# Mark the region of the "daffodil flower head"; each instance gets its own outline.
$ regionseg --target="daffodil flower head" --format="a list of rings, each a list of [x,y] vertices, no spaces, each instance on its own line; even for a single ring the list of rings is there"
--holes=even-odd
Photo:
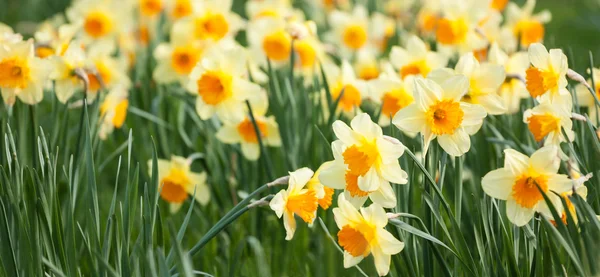
[[[469,80],[466,76],[458,74],[447,78],[442,83],[437,83],[431,79],[415,78],[414,83],[414,90],[415,102],[407,107],[400,110],[394,117],[393,124],[403,131],[423,134],[424,146],[423,153],[427,152],[430,142],[436,138],[440,146],[451,156],[461,156],[470,149],[470,136],[478,131],[487,115],[485,109],[480,105],[460,101],[469,89]]]
[[[489,1],[442,1],[442,9],[443,17],[437,21],[436,35],[436,39],[440,48],[445,48],[449,51],[462,54],[474,50],[481,49],[488,43],[484,37],[477,33],[476,29],[481,21],[486,16],[489,9]]]
[[[340,230],[337,235],[340,246],[344,249],[344,267],[349,268],[356,265],[369,255],[373,256],[376,269],[379,276],[384,276],[388,274],[392,255],[398,254],[404,247],[404,243],[397,239],[389,232],[385,228],[388,222],[388,218],[382,206],[376,203],[373,204],[368,207],[361,207],[360,211],[348,201],[344,195],[340,194],[337,202],[339,206],[333,209],[336,224]]]
[[[322,169],[319,179],[323,185],[336,189],[342,189],[348,200],[358,207],[362,205],[368,198],[384,207],[395,207],[397,200],[390,183],[401,184],[407,184],[407,174],[400,167],[398,159],[404,152],[404,146],[398,140],[383,135],[381,127],[372,121],[368,114],[361,113],[351,120],[351,127],[339,120],[333,123],[334,133],[338,139],[332,143],[334,161]]]
[[[524,112],[523,117],[524,122],[527,124],[528,128],[538,142],[544,141],[544,145],[548,145],[551,144],[559,147],[561,142],[565,141],[562,131],[564,130],[567,136],[568,141],[573,141],[575,136],[573,129],[572,131],[573,124],[571,118],[572,101],[570,94],[557,98],[557,101],[551,102],[547,100],[541,103],[537,106]]]
[[[511,28],[515,37],[519,37],[521,46],[527,47],[534,43],[538,43],[542,42],[545,34],[545,27],[543,25],[551,21],[552,16],[550,12],[546,10],[534,15],[533,13],[537,0],[527,0],[522,9],[516,3],[510,2],[506,9],[506,23],[507,27]]]
[[[126,30],[130,25],[128,13],[130,12],[130,5],[125,5],[121,2],[112,0],[104,1],[84,0],[82,1],[77,1],[70,7],[66,10],[67,18],[77,26],[80,26],[82,35],[81,40],[86,43],[101,40],[110,40],[115,38],[121,30]]]
[[[568,95],[569,93],[566,87],[568,83],[566,76],[568,69],[568,63],[566,55],[559,49],[551,49],[549,52],[544,45],[537,43],[533,43],[528,49],[531,66],[526,72],[526,87],[532,97],[537,98],[542,96],[547,97],[552,101],[560,95]]]
[[[123,85],[119,85],[110,90],[100,106],[99,111],[100,109],[101,124],[99,132],[99,137],[104,141],[110,133],[112,133],[115,128],[121,128],[124,123],[125,122],[129,105],[127,88]]]
[[[500,97],[501,97],[508,114],[514,114],[520,111],[520,101],[529,97],[529,94],[523,81],[526,71],[530,65],[528,54],[525,52],[519,52],[508,55],[495,43],[490,47],[489,56],[489,62],[493,64],[504,66],[507,77],[501,86],[499,92]]]
[[[215,114],[223,121],[236,121],[245,117],[246,110],[245,100],[249,99],[252,95],[258,95],[261,90],[260,86],[253,83],[246,79],[246,69],[244,61],[247,60],[246,52],[240,46],[232,46],[224,49],[218,48],[214,48],[202,58],[190,74],[190,80],[187,87],[189,92],[197,95],[196,105],[196,109],[201,119],[205,120],[210,118]]]
[[[277,193],[270,202],[270,208],[276,213],[277,217],[282,218],[286,232],[286,240],[290,240],[292,239],[296,229],[296,221],[294,216],[296,215],[308,224],[312,224],[316,217],[316,213],[318,206],[318,199],[315,190],[307,189],[306,186],[313,175],[313,171],[308,168],[302,168],[290,173],[288,188]]]
[[[392,47],[390,54],[390,61],[394,67],[398,69],[398,72],[402,79],[412,75],[426,77],[431,70],[442,68],[446,66],[448,62],[448,58],[445,55],[429,50],[427,46],[421,39],[413,35],[409,37],[406,43],[406,47],[404,48],[397,46]]]
[[[127,61],[124,56],[114,57],[112,54],[114,53],[115,47],[114,43],[98,42],[90,47],[87,53],[86,68],[87,76],[89,81],[88,86],[88,103],[94,100],[101,89],[105,89],[109,90],[119,85],[127,88],[130,86],[131,82],[127,74]]]
[[[590,92],[587,87],[583,84],[578,84],[576,87],[575,92],[577,100],[577,104],[582,107],[586,107],[590,119],[598,126],[597,110],[595,107],[596,103],[594,97]],[[600,80],[600,69],[594,68],[590,73],[588,68],[588,73],[592,74],[595,80]],[[600,81],[596,81],[594,90],[597,98],[600,99]],[[591,80],[588,80],[588,84],[592,84]]]
[[[166,84],[174,82],[178,82],[185,86],[189,81],[189,76],[190,74],[202,57],[203,50],[205,50],[203,44],[193,40],[189,40],[185,41],[173,41],[169,43],[160,43],[155,49],[153,54],[158,63],[153,73],[153,79],[159,83]]]
[[[21,41],[14,43],[6,43],[0,47],[0,90],[5,103],[8,105],[13,105],[18,97],[24,104],[32,105],[40,102],[43,98],[43,88],[48,78],[51,68],[48,62],[34,56],[34,52],[33,39],[26,41]]]
[[[560,194],[569,191],[573,186],[573,182],[565,175],[557,173],[560,165],[559,150],[556,146],[545,146],[534,153],[529,157],[512,149],[504,150],[505,156],[504,167],[490,172],[483,177],[482,182],[483,189],[487,195],[500,200],[506,200],[506,211],[508,219],[517,226],[522,226],[528,223],[536,211],[551,218],[551,214],[541,192],[544,192],[556,208],[562,213],[560,197],[552,192]]]
[[[370,83],[370,90],[373,95],[372,99],[377,103],[381,103],[381,113],[378,124],[383,127],[390,125],[393,116],[400,110],[406,107],[414,101],[413,91],[414,77],[409,75],[403,81],[391,66],[387,65],[384,69],[379,78]]]
[[[337,110],[336,112],[341,112],[350,117],[360,111],[360,106],[363,100],[369,96],[368,91],[368,84],[364,81],[357,78],[353,68],[348,61],[344,60],[340,68],[332,69],[330,74],[327,76],[332,80],[329,82],[331,95],[333,101],[338,101]]]
[[[70,43],[62,56],[53,56],[51,60],[53,64],[53,70],[49,77],[55,81],[55,92],[58,99],[61,103],[66,103],[75,93],[79,89],[84,89],[84,82],[75,75],[75,71],[78,69],[82,69],[85,67],[87,58],[80,41],[75,40]]]
[[[367,46],[369,43],[370,36],[369,31],[369,16],[367,10],[364,6],[358,5],[349,13],[337,10],[332,11],[329,15],[329,20],[330,24],[333,28],[331,36],[332,42],[342,47],[346,53],[351,53]]]
[[[201,1],[195,0],[169,0],[166,4],[167,15],[174,21],[178,20],[195,13],[198,13],[201,5]]]
[[[216,42],[225,39],[233,38],[243,26],[245,22],[240,16],[231,11],[232,0],[207,0],[205,1],[200,1],[197,10],[198,12],[176,21],[173,26],[172,33],[172,40],[181,41],[189,40],[190,36],[195,40],[201,41]]]
[[[158,175],[160,195],[162,199],[169,203],[171,212],[176,212],[188,197],[188,195],[194,195],[195,199],[202,205],[206,205],[210,199],[210,191],[206,182],[207,176],[205,172],[199,173],[192,172],[190,168],[190,161],[181,156],[172,156],[170,160],[158,159]],[[148,167],[152,173],[152,160],[148,160]]]
[[[250,23],[247,35],[253,54],[262,57],[262,64],[265,64],[268,59],[274,67],[279,67],[288,63],[293,49],[292,37],[288,31],[288,24],[285,19],[281,18],[265,17]]]
[[[327,167],[333,162],[326,162],[319,167],[307,184],[307,189],[314,190],[320,207],[325,210],[331,206],[334,192],[334,189],[323,185],[320,180],[319,177],[322,170]]]

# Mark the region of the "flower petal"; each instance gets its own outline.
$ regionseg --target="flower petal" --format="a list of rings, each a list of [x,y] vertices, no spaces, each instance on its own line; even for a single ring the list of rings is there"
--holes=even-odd
[[[522,226],[528,223],[532,219],[535,212],[533,209],[524,208],[518,204],[513,199],[509,199],[506,204],[506,210],[508,219],[514,224],[518,226]]]
[[[485,175],[481,181],[482,187],[485,193],[494,198],[502,200],[507,200],[510,196],[512,192],[512,188],[515,182],[516,178],[507,168],[501,168],[490,172]]]
[[[461,128],[459,128],[452,134],[438,136],[438,142],[441,147],[451,156],[455,157],[460,156],[469,151],[470,147],[470,138],[468,134]]]
[[[420,109],[418,104],[414,103],[404,108],[397,112],[393,118],[392,123],[398,128],[406,132],[412,132],[414,133],[421,132],[426,123],[425,113]]]
[[[346,185],[345,179],[346,167],[341,161],[336,160],[322,165],[321,171],[318,177],[320,182],[324,185],[331,188],[336,189],[345,189]]]

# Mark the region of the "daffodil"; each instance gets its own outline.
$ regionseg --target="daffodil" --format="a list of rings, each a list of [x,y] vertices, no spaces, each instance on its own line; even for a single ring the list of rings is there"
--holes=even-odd
[[[416,19],[417,28],[420,34],[428,37],[435,34],[438,23],[441,18],[442,13],[442,9],[441,0],[428,0],[423,3],[417,14]]]
[[[598,125],[598,116],[597,112],[600,107],[596,107],[596,103],[594,97],[585,85],[581,84],[578,84],[575,89],[577,100],[577,104],[582,107],[586,107],[590,119]],[[600,69],[594,68],[591,73],[593,75],[595,83],[595,89],[596,98],[600,99]],[[588,83],[591,84],[591,80],[588,80]]]
[[[381,111],[378,124],[384,127],[390,125],[392,118],[397,112],[406,107],[414,101],[413,93],[414,77],[410,75],[403,80],[400,77],[391,66],[385,66],[384,71],[371,85],[371,91],[376,102],[381,103]]]
[[[198,12],[201,6],[201,0],[169,0],[166,4],[167,15],[174,21],[178,20]]]
[[[523,226],[531,220],[535,212],[539,212],[551,218],[551,214],[540,190],[545,193],[557,209],[562,213],[559,197],[552,192],[560,194],[569,191],[573,186],[572,181],[565,175],[557,174],[560,164],[560,160],[558,155],[559,149],[553,146],[546,146],[533,153],[530,157],[511,149],[505,150],[504,167],[490,172],[483,177],[482,186],[487,195],[500,200],[506,200],[506,211],[508,219],[517,226]]]
[[[530,131],[538,142],[544,141],[544,145],[553,144],[551,145],[559,146],[561,142],[565,141],[562,131],[566,133],[568,141],[573,141],[575,135],[572,129],[573,125],[571,118],[572,103],[570,94],[559,98],[555,102],[544,101],[537,106],[524,112],[523,117],[524,122],[527,124]]]
[[[248,18],[252,21],[266,18],[293,19],[291,18],[298,19],[303,18],[303,12],[294,9],[289,0],[251,0],[246,2],[246,14]]]
[[[490,49],[489,58],[490,63],[503,66],[507,76],[500,88],[499,93],[504,105],[507,109],[507,113],[512,114],[519,112],[521,99],[525,99],[529,97],[529,94],[523,81],[525,77],[526,71],[529,67],[529,58],[526,52],[519,52],[508,55],[496,44],[493,44]]]
[[[99,40],[114,39],[123,30],[127,30],[131,24],[130,23],[128,14],[130,11],[130,5],[125,5],[120,1],[109,0],[105,1],[86,0],[74,1],[73,5],[67,9],[66,14],[70,22],[77,26],[81,26],[82,35],[81,40],[85,43]]]
[[[277,217],[282,218],[286,232],[286,240],[290,240],[292,239],[296,229],[296,221],[294,217],[296,215],[308,224],[312,224],[316,217],[316,212],[318,208],[318,199],[315,190],[307,189],[306,186],[313,175],[313,171],[307,168],[302,168],[290,173],[288,188],[277,193],[270,202],[270,208],[276,213]]]
[[[524,6],[521,9],[516,3],[510,2],[506,9],[506,25],[512,29],[515,37],[520,37],[520,42],[522,46],[527,47],[533,43],[538,43],[542,42],[545,34],[544,24],[550,22],[552,17],[550,12],[546,10],[534,15],[533,12],[536,4],[536,0],[527,0]]]
[[[275,67],[281,66],[288,63],[292,50],[293,39],[291,35],[288,31],[288,26],[286,20],[279,18],[273,18],[269,17],[252,22],[249,26],[247,36],[252,50],[252,54],[262,57],[261,64],[266,65],[267,58]]]
[[[310,190],[314,190],[317,198],[319,206],[324,210],[328,209],[331,205],[334,192],[334,189],[323,185],[320,180],[319,177],[322,170],[330,165],[333,162],[329,161],[331,162],[326,162],[320,166],[309,181],[306,186]]]
[[[20,34],[16,33],[15,34],[13,30],[11,27],[0,22],[0,47],[7,48],[9,44],[12,44],[17,43],[23,40],[23,38]]]
[[[583,199],[586,200],[588,193],[588,188],[582,184],[574,188],[560,194],[560,197],[565,201],[566,205],[562,204],[562,200],[560,203],[562,212],[561,216],[561,220],[564,224],[568,224],[567,217],[567,212],[569,213],[573,220],[576,225],[578,223],[578,219],[576,209],[574,205],[571,200],[571,197],[574,197],[574,194],[576,194]],[[554,220],[550,220],[553,222],[554,224]]]
[[[369,24],[370,28],[370,49],[374,49],[376,54],[381,54],[385,52],[388,48],[389,40],[395,35],[396,31],[396,23],[394,19],[384,14],[377,12],[375,12],[371,15]]]
[[[206,172],[198,173],[192,172],[190,168],[191,160],[178,156],[172,156],[170,160],[159,159],[157,164],[160,195],[162,199],[170,204],[170,209],[173,213],[179,210],[184,201],[188,198],[188,195],[193,195],[195,199],[202,205],[206,205],[210,199],[210,191],[206,182],[207,176]],[[152,160],[148,160],[148,167],[151,173],[152,167]]]
[[[492,0],[490,4],[490,7],[495,10],[499,11],[503,11],[506,7],[509,2],[509,0]]]
[[[339,244],[344,250],[344,267],[349,268],[356,265],[369,255],[373,256],[376,269],[379,276],[383,276],[388,275],[391,261],[391,256],[400,253],[404,247],[404,243],[395,238],[390,232],[384,229],[388,222],[388,218],[382,206],[376,203],[373,204],[368,207],[362,207],[358,210],[341,194],[338,198],[338,207],[333,209],[334,216],[336,224],[340,230],[337,234]]]
[[[416,78],[414,82],[414,94],[415,102],[400,110],[393,118],[393,124],[403,131],[415,133],[419,132],[423,135],[424,143],[423,153],[427,153],[430,142],[437,137],[440,146],[451,156],[461,156],[470,149],[470,136],[477,132],[487,114],[482,105],[460,102],[469,89],[469,79],[463,75],[455,75],[438,84],[430,79]]]
[[[442,50],[461,54],[483,48],[487,43],[487,39],[477,32],[477,28],[482,19],[484,19],[489,8],[489,1],[474,1],[468,0],[466,1],[441,1],[443,17],[437,21],[436,38],[438,45]]]
[[[369,44],[369,16],[367,10],[364,6],[358,5],[354,7],[351,13],[337,10],[332,11],[329,16],[329,23],[332,28],[332,33],[329,35],[332,42],[340,46],[343,56],[346,56],[365,47]]]
[[[184,86],[189,83],[189,75],[201,59],[204,48],[200,42],[192,40],[185,41],[172,41],[168,43],[161,43],[155,48],[153,54],[157,62],[157,66],[154,70],[153,75],[153,79],[158,83],[166,84],[174,82],[178,82]]]
[[[364,50],[361,50],[357,52],[356,58],[353,66],[355,70],[356,76],[360,79],[364,81],[372,81],[378,78],[381,70],[380,62],[372,51],[368,51]]]
[[[55,81],[55,92],[58,99],[61,103],[66,103],[75,93],[79,89],[84,89],[83,81],[75,74],[76,70],[85,68],[86,62],[86,56],[84,50],[83,50],[79,41],[73,41],[68,46],[63,55],[59,56],[53,56],[52,59],[54,69],[49,77]]]
[[[78,26],[71,24],[63,24],[52,22],[55,21],[61,22],[65,19],[60,17],[51,21],[42,23],[34,35],[36,42],[36,56],[43,58],[49,58],[53,56],[62,56],[79,30]]]
[[[498,94],[499,89],[505,80],[505,72],[503,66],[489,63],[479,63],[471,51],[460,58],[453,72],[447,69],[443,70],[437,70],[431,73],[429,77],[435,79],[436,82],[441,83],[453,75],[458,74],[466,76],[469,80],[469,88],[466,94],[463,96],[462,101],[473,104],[477,104],[483,106],[488,114],[501,114],[506,112],[506,108],[502,100]]]
[[[336,189],[343,189],[347,199],[352,202],[355,206],[359,207],[369,198],[375,203],[388,208],[395,207],[397,200],[390,183],[401,184],[407,184],[407,174],[400,167],[398,159],[404,152],[404,147],[398,140],[383,135],[381,127],[372,121],[368,114],[361,113],[351,120],[351,128],[340,120],[333,123],[333,130],[338,139],[331,144],[334,156],[334,161],[322,169],[319,179],[323,185]]]
[[[261,92],[263,97],[255,97],[251,103],[252,110],[256,126],[259,129],[260,137],[257,133],[251,118],[246,116],[238,120],[226,121],[216,134],[217,138],[224,143],[233,144],[240,143],[242,153],[248,160],[257,160],[260,155],[259,137],[264,146],[272,146],[276,147],[281,146],[281,138],[279,132],[279,128],[274,116],[265,116],[268,102],[265,94]]]
[[[391,63],[398,71],[399,75],[403,78],[414,75],[426,77],[431,70],[445,67],[448,63],[448,59],[445,55],[429,50],[426,44],[419,38],[413,35],[409,37],[406,43],[406,47],[404,48],[397,46],[392,47],[389,58]]]
[[[312,78],[315,73],[319,72],[318,69],[319,62],[324,63],[328,62],[328,58],[325,52],[323,44],[319,39],[316,33],[316,28],[313,22],[308,21],[302,23],[298,22],[290,24],[288,27],[288,33],[290,33],[294,39],[293,46],[293,52],[295,56],[295,62],[294,66],[296,67],[307,83],[312,83]]]
[[[568,69],[568,63],[566,55],[559,49],[552,49],[549,51],[541,44],[535,43],[530,46],[528,51],[530,61],[532,66],[527,69],[526,74],[526,87],[532,97],[537,98],[542,97],[547,97],[552,101],[560,95],[568,95],[569,93],[566,87],[568,83],[566,76]]]
[[[246,117],[246,105],[244,101],[260,93],[261,87],[245,79],[247,72],[245,63],[246,55],[243,48],[235,46],[224,49],[214,48],[202,58],[190,74],[190,80],[187,86],[189,92],[196,95],[196,109],[201,119],[205,120],[211,118],[215,113],[222,121],[237,121]]]
[[[119,85],[110,90],[110,91],[106,96],[101,104],[99,109],[100,111],[101,123],[99,133],[99,137],[104,140],[112,133],[115,128],[121,128],[124,123],[125,122],[129,105],[127,88],[123,85]]]
[[[109,90],[118,85],[128,88],[131,82],[127,74],[127,61],[125,57],[121,56],[115,57],[113,55],[115,48],[113,43],[104,43],[100,42],[90,46],[87,55],[87,76],[89,81],[88,88],[88,99],[93,100],[100,89],[105,89]]]
[[[165,1],[163,0],[138,0],[138,5],[139,13],[142,17],[151,18],[155,18],[159,17],[159,16],[165,8]]]
[[[517,39],[510,27],[508,27],[502,24],[504,19],[500,12],[493,10],[484,18],[480,21],[477,30],[480,34],[484,36],[488,43],[482,48],[474,50],[475,56],[481,61],[486,61],[490,45],[497,44],[505,51],[512,53],[516,51],[517,47]]]
[[[232,0],[206,0],[199,2],[198,12],[174,22],[172,33],[172,40],[181,41],[189,40],[191,38],[201,41],[218,42],[224,39],[232,39],[243,26],[244,22],[240,16],[231,11]]]
[[[5,103],[8,105],[13,105],[18,97],[24,103],[31,105],[39,103],[43,98],[43,89],[49,75],[51,68],[47,61],[38,58],[34,56],[34,51],[33,40],[12,43],[6,43],[0,44],[0,90]]]
[[[342,63],[341,67],[329,66],[327,71],[327,75],[330,80],[328,82],[330,89],[331,97],[333,101],[338,101],[337,109],[336,112],[341,112],[348,116],[352,116],[360,111],[360,106],[363,100],[364,99],[369,97],[368,85],[365,81],[358,79],[350,63],[344,60]]]

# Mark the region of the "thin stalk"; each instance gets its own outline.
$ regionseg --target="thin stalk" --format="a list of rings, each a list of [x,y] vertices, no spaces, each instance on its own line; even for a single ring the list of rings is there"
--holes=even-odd
[[[262,158],[263,158],[265,165],[264,165],[269,179],[272,180],[274,177],[272,169],[272,164],[270,160],[269,156],[266,152],[266,149],[263,142],[262,138],[262,134],[256,122],[252,109],[250,102],[246,99],[246,104],[248,108],[249,115],[255,131],[260,148]]]
[[[37,146],[36,140],[37,136],[37,130],[38,128],[35,105],[30,105],[29,108],[31,120],[32,127],[31,142],[31,151],[32,165],[35,169],[37,166],[38,161],[37,163],[36,155],[37,151],[36,152]]]

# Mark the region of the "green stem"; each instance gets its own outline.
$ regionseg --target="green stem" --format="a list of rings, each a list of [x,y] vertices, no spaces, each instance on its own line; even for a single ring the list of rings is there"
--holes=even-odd
[[[36,152],[37,146],[36,147],[37,130],[37,119],[36,114],[35,105],[31,105],[29,106],[31,121],[32,126],[31,135],[31,147],[32,145],[31,151],[32,165],[35,169],[37,166]]]
[[[461,157],[456,157],[457,178],[456,181],[457,186],[457,191],[455,196],[456,214],[457,221],[460,225],[461,219],[462,204],[463,184],[462,176],[463,166],[463,161]]]
[[[265,168],[267,175],[270,180],[274,179],[274,177],[272,169],[272,164],[268,155],[262,139],[263,136],[256,122],[252,109],[250,102],[246,99],[246,104],[248,108],[249,115],[255,131],[260,148],[261,154],[261,158],[263,159]]]

